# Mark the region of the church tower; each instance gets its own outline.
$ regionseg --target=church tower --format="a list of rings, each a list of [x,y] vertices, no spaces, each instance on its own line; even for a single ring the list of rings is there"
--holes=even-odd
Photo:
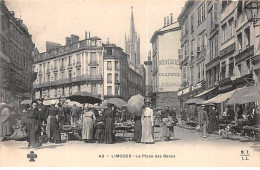
[[[133,12],[133,7],[131,7],[131,14],[130,27],[130,31],[128,37],[125,33],[125,52],[129,55],[128,62],[131,68],[133,68],[135,71],[140,64],[140,38],[135,29],[134,19]]]

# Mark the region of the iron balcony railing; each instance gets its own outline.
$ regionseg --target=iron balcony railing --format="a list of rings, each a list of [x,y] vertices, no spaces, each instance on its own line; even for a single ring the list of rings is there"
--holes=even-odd
[[[46,87],[59,85],[66,84],[74,82],[87,81],[101,81],[102,79],[102,75],[84,75],[75,77],[69,78],[67,78],[59,80],[47,82],[41,83],[36,84],[36,83],[33,84],[33,88],[41,88]]]

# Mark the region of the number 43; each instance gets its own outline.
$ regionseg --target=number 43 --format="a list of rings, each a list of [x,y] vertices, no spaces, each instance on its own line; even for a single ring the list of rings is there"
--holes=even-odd
[[[104,154],[101,154],[97,157],[104,158]]]

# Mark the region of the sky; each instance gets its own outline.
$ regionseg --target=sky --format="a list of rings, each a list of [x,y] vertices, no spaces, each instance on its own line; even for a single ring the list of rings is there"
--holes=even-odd
[[[21,18],[32,36],[33,41],[40,52],[45,52],[45,45],[46,41],[55,42],[64,45],[65,43],[65,37],[74,34],[78,35],[83,40],[85,36],[85,31],[90,32],[91,36],[99,36],[105,44],[109,37],[109,43],[114,43],[124,49],[124,43],[125,33],[129,35],[130,28],[131,6],[133,6],[134,16],[135,28],[141,39],[141,63],[147,59],[148,50],[151,50],[151,46],[150,39],[155,31],[163,27],[164,17],[169,16],[173,12],[173,21],[176,21],[185,2],[184,0],[5,0],[8,9],[15,12],[15,17]]]

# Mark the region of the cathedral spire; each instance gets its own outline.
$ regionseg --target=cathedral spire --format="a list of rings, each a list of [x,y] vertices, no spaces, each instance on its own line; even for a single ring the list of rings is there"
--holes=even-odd
[[[133,11],[133,7],[131,7],[131,14],[130,29],[129,40],[132,41],[134,40],[136,35],[134,21]]]

